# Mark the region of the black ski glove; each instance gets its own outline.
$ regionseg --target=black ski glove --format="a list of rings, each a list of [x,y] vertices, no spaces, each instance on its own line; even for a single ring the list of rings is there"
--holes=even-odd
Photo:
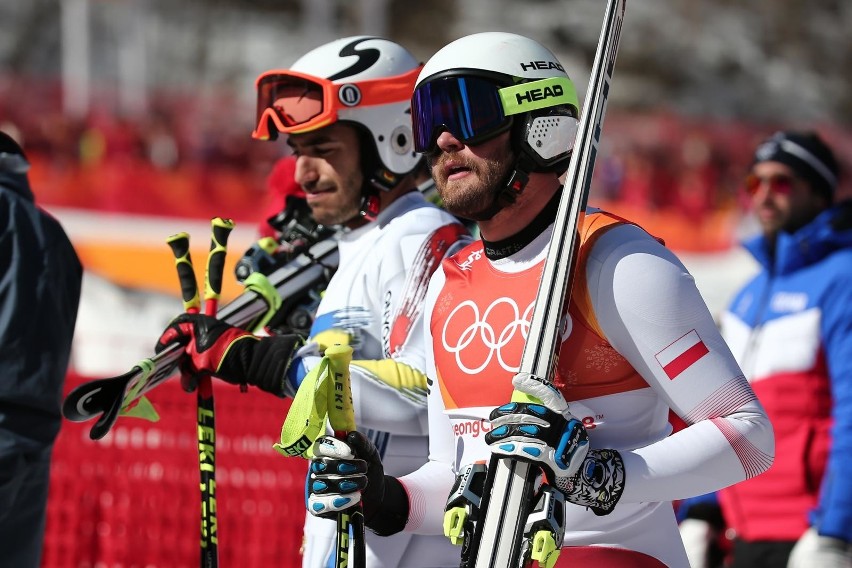
[[[180,366],[187,380],[182,378],[182,385],[189,393],[196,388],[199,376],[208,375],[217,377],[231,384],[252,385],[280,397],[285,396],[286,376],[293,354],[303,343],[302,337],[295,335],[288,335],[259,338],[246,331],[209,316],[200,314],[181,314],[172,321],[160,337],[155,347],[157,354],[171,344],[183,345],[186,355]]]
[[[361,502],[363,506],[365,526],[377,534],[384,537],[402,531],[408,519],[409,505],[407,493],[397,478],[385,475],[380,456],[371,440],[359,432],[354,431],[347,434],[345,442],[329,436],[320,437],[314,444],[314,456],[311,460],[306,485],[306,506],[313,515],[326,518],[334,518],[338,512],[346,510]]]

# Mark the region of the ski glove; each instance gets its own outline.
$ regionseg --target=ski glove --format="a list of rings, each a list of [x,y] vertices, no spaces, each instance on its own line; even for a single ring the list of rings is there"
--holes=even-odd
[[[375,445],[360,432],[354,431],[347,434],[345,441],[329,436],[321,436],[315,443],[306,481],[306,506],[312,515],[325,518],[335,518],[337,513],[362,503],[366,527],[381,536],[388,536],[401,531],[407,522],[409,510],[408,496],[401,483],[395,478],[384,474],[382,462]]]
[[[211,316],[199,314],[181,314],[170,323],[159,339],[154,349],[158,353],[171,344],[184,346],[186,356],[180,365],[187,379],[182,378],[182,385],[189,393],[196,388],[199,376],[212,375],[232,384],[252,385],[282,398],[288,392],[286,374],[294,352],[303,342],[301,336],[289,335],[259,338],[244,330],[232,326]]]
[[[582,423],[569,412],[567,403],[561,393],[553,386],[528,373],[518,373],[513,380],[513,384],[518,391],[536,398],[542,403],[511,402],[493,410],[490,415],[492,429],[486,436],[485,441],[490,445],[493,454],[536,463],[544,469],[551,480],[573,476],[577,472],[588,451],[588,436]]]
[[[589,451],[577,474],[571,477],[556,479],[555,486],[563,492],[566,501],[589,508],[598,516],[608,515],[614,508],[624,491],[625,471],[623,459],[618,451],[611,449],[598,450],[594,449]]]
[[[589,450],[588,436],[582,423],[569,412],[568,405],[560,391],[551,384],[529,373],[518,373],[513,380],[513,385],[518,391],[537,398],[542,404],[512,402],[497,408],[490,415],[492,429],[485,438],[493,454],[535,463],[544,469],[551,483],[564,493],[566,501],[590,508],[596,515],[606,515],[613,510],[624,489],[624,465],[620,454],[614,450]]]

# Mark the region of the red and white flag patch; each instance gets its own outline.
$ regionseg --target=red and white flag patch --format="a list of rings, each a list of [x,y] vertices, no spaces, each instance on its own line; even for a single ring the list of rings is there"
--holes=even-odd
[[[656,359],[663,369],[669,379],[674,379],[683,372],[707,354],[709,350],[695,330],[692,330],[677,340],[655,355]]]

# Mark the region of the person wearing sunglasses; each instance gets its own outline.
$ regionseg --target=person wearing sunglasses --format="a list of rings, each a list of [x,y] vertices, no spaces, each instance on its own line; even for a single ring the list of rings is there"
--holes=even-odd
[[[533,461],[544,473],[541,496],[560,494],[566,503],[564,513],[550,519],[565,529],[558,566],[688,568],[671,501],[711,492],[762,473],[773,463],[773,428],[722,337],[689,272],[665,246],[632,222],[590,207],[580,224],[578,258],[572,293],[561,333],[553,387],[525,374],[517,375],[562,189],[560,178],[567,169],[578,125],[579,101],[573,84],[555,54],[533,39],[509,33],[488,32],[460,38],[438,51],[420,72],[412,99],[415,149],[427,156],[441,201],[450,212],[476,220],[482,237],[442,263],[428,284],[423,319],[429,392],[430,462],[406,477],[388,475],[369,441],[355,432],[344,442],[327,439],[316,445],[307,500],[315,509],[334,510],[337,500],[359,499],[376,513],[366,524],[381,533],[443,533],[448,494],[450,507],[467,506],[474,515],[478,501],[453,486],[476,493],[477,483],[467,484],[495,454]],[[543,404],[509,403],[514,389],[536,396]],[[668,412],[675,411],[688,426],[673,435]],[[349,450],[361,460],[340,459]]]
[[[424,158],[415,152],[410,113],[410,96],[422,64],[396,42],[376,37],[358,36],[339,39],[311,50],[286,69],[268,70],[257,79],[257,119],[253,137],[262,140],[283,139],[295,157],[295,180],[300,185],[315,222],[344,229],[338,241],[339,264],[319,302],[305,346],[292,334],[260,338],[202,315],[182,315],[175,319],[160,338],[158,350],[175,342],[186,345],[188,370],[193,373],[208,373],[232,383],[253,385],[279,396],[292,396],[328,345],[347,344],[354,348],[351,378],[356,419],[394,475],[412,472],[428,460],[425,367],[421,364],[422,336],[416,335],[427,281],[445,255],[468,242],[466,228],[453,216],[428,202],[417,188]],[[458,551],[440,536],[408,534],[386,539],[367,534],[367,565],[371,568],[458,566]],[[316,568],[331,565],[336,533],[335,521],[307,516],[302,566]]]
[[[737,293],[721,320],[722,332],[776,428],[776,464],[765,474],[720,492],[719,497],[725,519],[735,534],[732,566],[755,568],[839,568],[852,566],[852,322],[852,202],[838,200],[839,167],[831,149],[815,132],[781,131],[760,143],[744,185],[762,233],[743,244],[758,262],[760,272]]]

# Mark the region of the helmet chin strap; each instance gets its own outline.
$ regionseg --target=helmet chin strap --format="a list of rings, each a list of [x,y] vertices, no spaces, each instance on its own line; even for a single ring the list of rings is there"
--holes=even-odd
[[[358,215],[362,218],[369,222],[375,221],[380,212],[381,206],[380,193],[375,187],[371,187],[369,184],[365,184],[362,190],[361,202]]]
[[[369,222],[375,221],[381,209],[381,191],[385,192],[390,191],[399,184],[401,180],[404,176],[397,175],[384,168],[377,168],[374,175],[364,179],[361,192],[361,202],[359,210],[359,215]]]

